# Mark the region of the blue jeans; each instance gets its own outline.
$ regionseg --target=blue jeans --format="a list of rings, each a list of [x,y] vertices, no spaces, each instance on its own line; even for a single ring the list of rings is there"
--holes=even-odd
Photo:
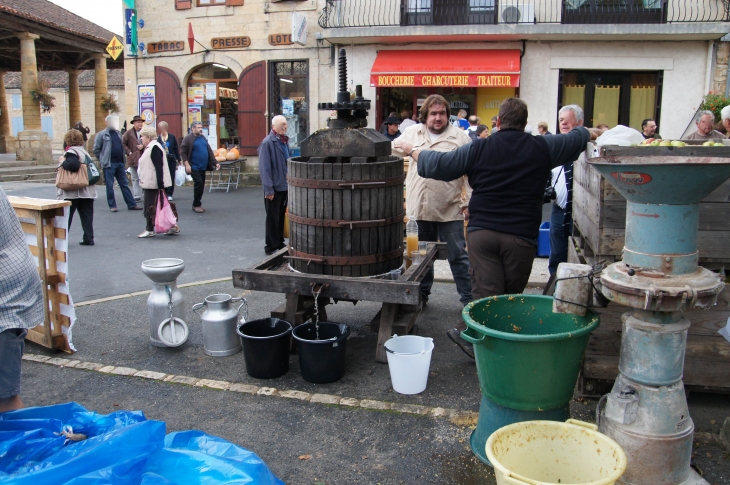
[[[111,209],[116,208],[116,203],[114,189],[114,180],[116,179],[122,192],[125,202],[130,209],[136,206],[136,203],[128,184],[125,168],[123,163],[113,163],[108,167],[103,169],[105,178],[107,198],[108,204]]]
[[[568,256],[568,245],[569,237],[572,233],[573,224],[572,217],[567,227],[563,225],[565,211],[553,202],[550,223],[550,247],[549,264],[548,268],[551,275],[556,273],[558,265],[562,262],[567,262]]]
[[[460,302],[464,305],[472,301],[471,288],[471,282],[469,272],[469,262],[464,234],[464,224],[463,220],[444,222],[437,222],[417,220],[419,241],[439,242],[446,242],[448,250],[448,259],[460,298]],[[420,284],[422,298],[427,301],[434,281],[434,270],[431,266]]]

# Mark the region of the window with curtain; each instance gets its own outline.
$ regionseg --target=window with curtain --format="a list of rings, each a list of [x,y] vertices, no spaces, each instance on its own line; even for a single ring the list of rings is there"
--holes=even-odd
[[[572,104],[580,106],[583,109],[585,106],[585,85],[579,85],[569,86],[567,85],[563,87],[563,105],[572,105]]]
[[[660,119],[660,109],[662,72],[584,71],[560,71],[559,107],[571,104],[576,104],[582,107],[585,113],[585,126],[594,127],[603,123],[611,128],[619,124],[640,130],[642,121],[647,118]]]
[[[594,94],[593,113],[593,126],[598,126],[603,124],[607,125],[611,128],[619,124],[619,108],[620,102],[621,86],[595,86]]]

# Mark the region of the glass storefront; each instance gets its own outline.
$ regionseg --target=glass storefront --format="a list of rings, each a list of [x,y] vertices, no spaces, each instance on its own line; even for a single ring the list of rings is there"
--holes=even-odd
[[[238,131],[238,95],[237,86],[238,80],[234,72],[225,66],[217,64],[209,64],[200,67],[191,74],[187,86],[187,104],[188,126],[195,121],[202,121],[204,133],[211,147],[215,150],[221,147],[229,148],[240,144],[240,139]]]
[[[294,61],[276,61],[270,62],[270,78],[271,82],[270,91],[271,95],[269,112],[271,117],[281,114],[287,118],[288,126],[287,136],[289,137],[289,147],[296,148],[308,135],[309,129],[308,108],[309,104],[308,83],[308,60],[296,60]]]

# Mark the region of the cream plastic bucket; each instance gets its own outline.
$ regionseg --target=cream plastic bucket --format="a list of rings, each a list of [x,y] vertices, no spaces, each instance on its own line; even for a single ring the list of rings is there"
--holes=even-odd
[[[571,419],[564,423],[549,421],[527,421],[506,426],[495,431],[488,439],[486,445],[486,455],[494,467],[498,485],[556,485],[560,484],[587,485],[612,485],[626,472],[627,460],[624,451],[617,443],[605,435],[597,431],[597,425]]]

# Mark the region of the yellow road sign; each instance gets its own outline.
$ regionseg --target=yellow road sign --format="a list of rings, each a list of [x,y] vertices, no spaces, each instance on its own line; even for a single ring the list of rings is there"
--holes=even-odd
[[[106,50],[109,54],[113,60],[117,60],[118,57],[122,54],[123,50],[123,44],[119,41],[117,37],[113,37],[113,38],[107,46]]]

